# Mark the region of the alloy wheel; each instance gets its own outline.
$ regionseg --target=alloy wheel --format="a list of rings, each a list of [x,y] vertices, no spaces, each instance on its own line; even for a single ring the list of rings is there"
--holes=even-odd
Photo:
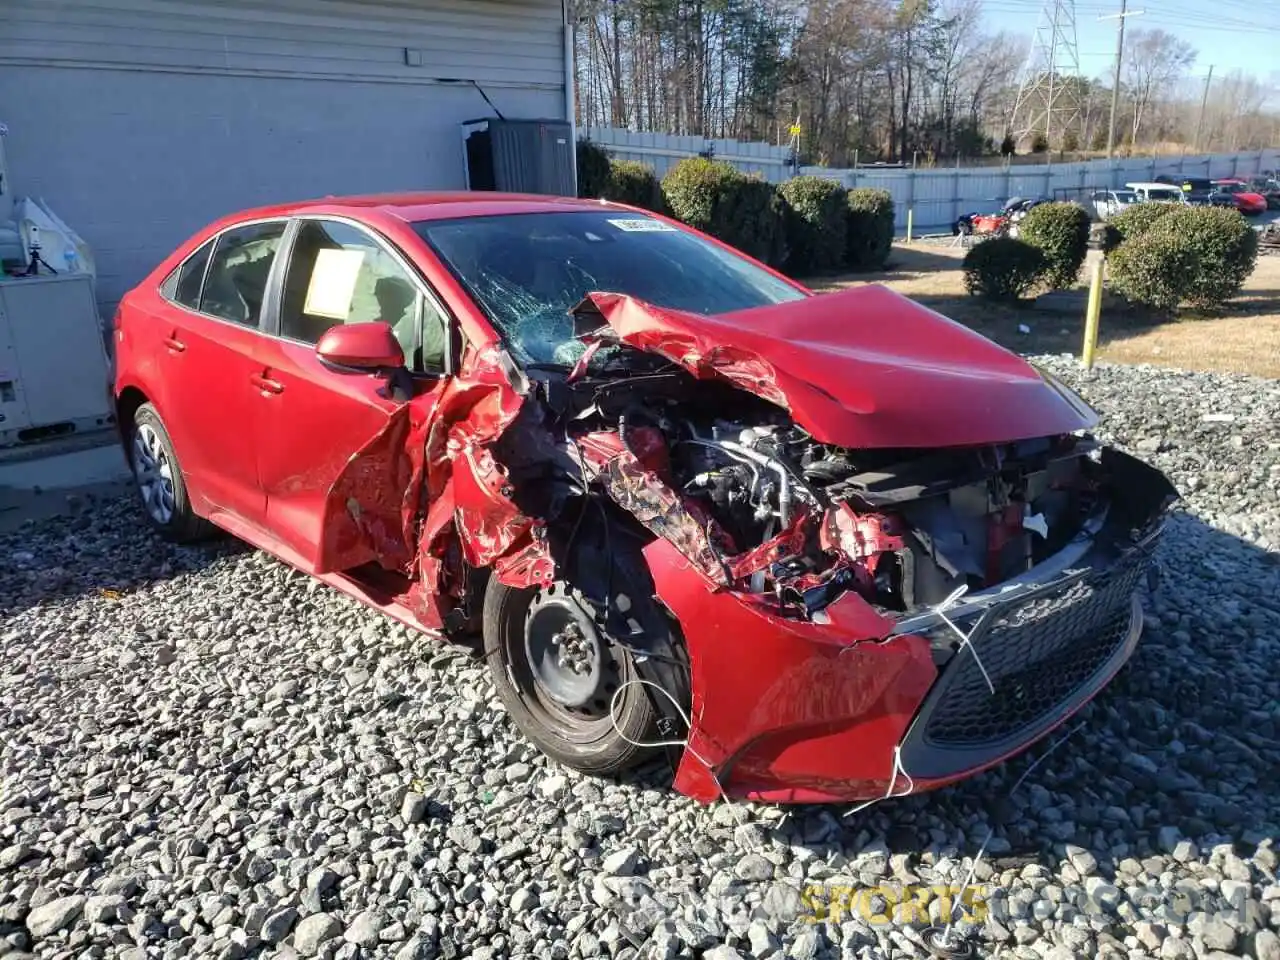
[[[136,426],[133,442],[133,465],[136,480],[148,515],[159,525],[166,525],[172,520],[175,507],[173,476],[173,467],[157,431],[151,424],[143,423]]]

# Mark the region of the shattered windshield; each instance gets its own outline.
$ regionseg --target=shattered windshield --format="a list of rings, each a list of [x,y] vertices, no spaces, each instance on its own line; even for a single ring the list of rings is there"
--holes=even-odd
[[[570,366],[584,353],[584,344],[575,337],[571,311],[589,292],[612,292],[630,295],[659,306],[704,314],[715,314],[801,299],[805,294],[746,260],[660,220],[625,210],[582,211],[504,215],[418,222],[414,228],[451,269],[506,340],[519,362]]]

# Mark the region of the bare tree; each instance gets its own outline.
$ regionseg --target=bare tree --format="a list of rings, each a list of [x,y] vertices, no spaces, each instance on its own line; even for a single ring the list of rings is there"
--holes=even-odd
[[[576,0],[578,111],[582,123],[717,138],[786,140],[785,131],[799,118],[804,159],[839,166],[861,159],[908,159],[917,151],[924,162],[995,153],[1015,101],[1018,68],[1027,53],[1029,37],[989,32],[992,10],[985,0]],[[1119,117],[1127,144],[1159,147],[1193,140],[1204,86],[1187,78],[1196,53],[1189,44],[1162,30],[1135,30],[1129,37]],[[1254,149],[1280,140],[1276,93],[1280,72],[1268,82],[1239,72],[1216,77],[1205,108],[1202,143],[1220,149]],[[1063,143],[1087,149],[1104,146],[1111,96],[1111,77],[1060,77],[1077,92],[1081,107],[1080,126],[1063,131]]]
[[[1128,46],[1126,60],[1126,76],[1132,99],[1132,143],[1137,144],[1141,126],[1154,97],[1167,95],[1195,61],[1196,52],[1190,44],[1161,29],[1133,30]]]

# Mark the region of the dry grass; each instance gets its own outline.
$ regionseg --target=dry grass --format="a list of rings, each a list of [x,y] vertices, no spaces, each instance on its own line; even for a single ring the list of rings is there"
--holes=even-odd
[[[1108,298],[1102,314],[1099,359],[1113,362],[1144,363],[1185,369],[1245,373],[1280,379],[1280,256],[1259,256],[1258,265],[1240,297],[1215,316],[1184,316],[1171,322],[1152,323]],[[1026,353],[1080,353],[1086,296],[1084,288],[1057,293],[1025,307],[1000,307],[965,295],[960,265],[965,250],[935,243],[896,244],[886,271],[815,281],[816,289],[831,289],[879,282],[975,329],[1011,349]]]

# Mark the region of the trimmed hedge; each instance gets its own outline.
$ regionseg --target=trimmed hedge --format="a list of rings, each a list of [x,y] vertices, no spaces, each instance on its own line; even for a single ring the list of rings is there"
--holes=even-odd
[[[1219,306],[1236,295],[1255,268],[1258,252],[1258,235],[1236,209],[1194,206],[1177,208],[1173,214],[1160,218],[1152,228],[1152,233],[1177,239],[1189,249],[1194,264],[1184,279],[1183,300],[1196,307],[1211,308]]]
[[[729,163],[701,158],[687,158],[674,165],[662,180],[662,194],[668,210],[679,220],[759,259],[776,264],[781,260],[781,204],[772,186],[758,177],[747,177]]]
[[[842,266],[846,260],[848,204],[847,191],[838,181],[816,176],[799,176],[784,182],[776,189],[783,205],[785,233],[788,251],[785,266],[792,275],[814,274],[831,272]]]
[[[1118,233],[1121,242],[1147,232],[1158,220],[1180,208],[1177,204],[1161,202],[1148,202],[1132,204],[1107,221],[1107,225]]]
[[[1013,302],[1023,297],[1040,283],[1050,268],[1050,263],[1042,250],[1022,240],[1008,237],[996,237],[981,242],[970,249],[963,262],[964,282],[969,294],[1003,302]]]
[[[1128,237],[1108,256],[1113,287],[1130,301],[1170,312],[1183,302],[1199,308],[1215,308],[1235,296],[1256,266],[1258,236],[1237,210],[1202,206],[1175,206],[1154,220],[1145,231]]]
[[[883,269],[891,250],[894,233],[894,203],[889,191],[867,188],[856,188],[848,192],[846,263],[850,269],[857,271],[870,271]]]
[[[577,182],[579,197],[595,199],[605,196],[610,186],[611,178],[611,159],[607,150],[594,142],[584,139],[579,139],[576,144]]]
[[[1148,231],[1124,240],[1108,257],[1109,278],[1111,287],[1128,301],[1163,311],[1173,311],[1184,297],[1186,275],[1194,269],[1194,259],[1189,246],[1176,236]]]
[[[664,212],[664,206],[661,185],[653,167],[637,161],[612,159],[610,163],[610,178],[608,186],[603,196],[612,201],[624,203],[657,212]]]
[[[1090,216],[1081,206],[1068,202],[1038,204],[1030,210],[1018,225],[1018,238],[1040,249],[1044,254],[1048,264],[1043,280],[1050,289],[1066,289],[1075,285],[1088,250],[1090,230]]]

